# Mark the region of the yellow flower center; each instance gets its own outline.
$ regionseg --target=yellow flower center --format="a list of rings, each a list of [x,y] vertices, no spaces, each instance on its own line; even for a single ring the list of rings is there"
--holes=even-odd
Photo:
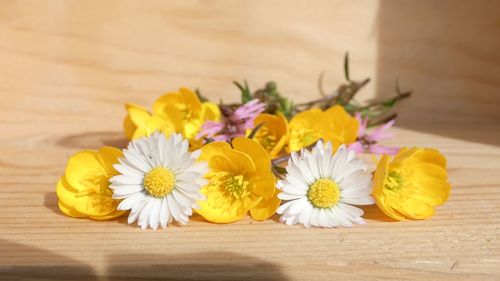
[[[209,185],[215,187],[222,189],[226,194],[235,198],[240,199],[249,195],[250,195],[250,191],[248,189],[249,181],[245,179],[243,175],[233,175],[228,172],[217,172],[209,175],[210,181]]]
[[[290,145],[289,143],[290,148],[292,151],[296,151],[301,149],[315,142],[318,138],[318,137],[317,133],[309,128],[299,128],[301,129],[293,130],[291,131],[290,140]]]
[[[262,147],[266,149],[266,151],[272,151],[272,150],[276,145],[276,136],[270,132],[270,130],[266,127],[261,127],[255,136],[255,139],[260,143]]]
[[[399,191],[404,184],[404,180],[400,173],[395,171],[390,171],[385,181],[384,187],[387,189],[395,192]]]
[[[178,108],[181,112],[183,116],[183,120],[190,120],[196,117],[194,113],[189,105],[184,103],[178,103],[177,105],[176,103],[177,110]]]
[[[226,187],[226,192],[237,198],[241,198],[244,197],[249,194],[248,189],[247,191],[248,181],[246,181],[242,175],[238,175],[236,176],[231,176],[227,177],[225,181]]]
[[[169,169],[162,167],[157,167],[148,172],[144,178],[144,186],[147,191],[151,196],[158,197],[163,197],[169,194],[173,189],[175,181],[175,177],[173,173]]]
[[[340,197],[340,191],[337,185],[333,180],[329,179],[319,179],[314,183],[310,186],[308,191],[307,196],[309,200],[315,207],[320,208],[329,208],[336,204]]]

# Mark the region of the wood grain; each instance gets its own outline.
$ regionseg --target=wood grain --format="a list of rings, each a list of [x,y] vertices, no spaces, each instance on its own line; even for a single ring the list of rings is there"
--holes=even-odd
[[[370,1],[293,1],[202,1],[0,1],[0,280],[424,280],[500,280],[500,148],[499,41],[499,1],[462,2],[458,1],[420,2]],[[361,93],[361,98],[381,97],[392,94],[394,77],[402,74],[402,86],[416,89],[414,100],[403,105],[393,145],[428,146],[440,149],[448,158],[452,194],[448,203],[439,208],[436,217],[425,221],[391,222],[373,206],[365,208],[368,224],[347,229],[305,229],[299,226],[289,227],[272,220],[257,223],[247,219],[228,225],[213,225],[195,216],[186,227],[175,226],[163,231],[144,231],[126,224],[124,218],[108,222],[73,219],[61,215],[56,206],[55,186],[69,156],[79,150],[107,145],[123,147],[126,143],[121,130],[125,101],[149,106],[161,93],[183,86],[200,87],[203,93],[214,99],[237,100],[237,93],[230,81],[246,79],[256,88],[271,79],[277,81],[282,92],[297,100],[306,100],[318,95],[316,83],[319,72],[326,70],[325,88],[333,89],[343,81],[341,67],[343,54],[347,50],[351,52],[353,77],[372,76],[375,82]]]

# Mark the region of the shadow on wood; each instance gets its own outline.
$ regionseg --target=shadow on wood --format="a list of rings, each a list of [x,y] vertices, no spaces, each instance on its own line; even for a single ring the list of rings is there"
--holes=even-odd
[[[13,280],[72,280],[76,281],[87,280],[215,280],[272,280],[283,281],[288,279],[278,266],[256,258],[228,252],[205,252],[186,255],[163,255],[124,253],[108,256],[105,260],[105,276],[99,276],[90,266],[53,252],[35,247],[12,242],[5,240],[0,240],[0,280],[4,281]]]
[[[413,96],[398,108],[399,115],[397,126],[417,131],[430,132],[447,137],[488,144],[500,145],[499,129],[500,111],[500,51],[500,1],[454,1],[380,1],[377,18],[378,52],[376,91],[379,98],[393,95],[395,79],[399,77],[402,88],[415,90]]]
[[[108,271],[106,275],[113,280],[278,280],[289,280],[277,265],[251,257],[229,252],[217,252],[207,252],[185,255],[167,255],[131,254],[116,255],[108,257]]]
[[[95,271],[90,266],[86,265],[67,257],[42,249],[35,247],[12,242],[0,239],[0,271],[0,280],[4,281],[13,280],[71,280],[76,281],[99,280]]]
[[[65,136],[57,141],[57,145],[67,148],[86,149],[98,149],[103,146],[111,146],[122,149],[126,147],[129,141],[127,140],[122,132],[87,132]]]

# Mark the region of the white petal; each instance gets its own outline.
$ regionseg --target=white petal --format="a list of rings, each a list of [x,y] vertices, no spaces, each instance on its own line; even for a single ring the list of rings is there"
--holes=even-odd
[[[162,203],[160,211],[160,223],[162,227],[162,228],[166,228],[168,223],[169,215],[170,217],[168,206],[167,198],[165,196],[162,200]]]
[[[311,227],[310,219],[312,214],[313,208],[314,207],[310,204],[307,204],[305,208],[302,211],[299,218],[299,222],[303,224],[304,226],[308,228]]]
[[[344,212],[339,212],[340,208],[339,209],[336,205],[335,207],[331,208],[332,212],[336,215],[336,219],[339,221],[340,225],[344,226],[345,227],[352,227],[352,224],[350,220],[342,215],[343,213]]]
[[[123,175],[131,176],[133,177],[137,177],[141,178],[144,177],[144,173],[141,172],[136,169],[132,168],[127,165],[121,164],[114,164],[113,166],[117,171]]]
[[[109,186],[113,191],[114,194],[122,195],[125,194],[131,194],[133,193],[142,191],[144,189],[142,185],[130,184],[132,185],[126,184],[128,185],[113,185],[113,184]]]
[[[276,213],[280,214],[284,214],[288,209],[296,200],[292,200],[294,201],[290,201],[285,203],[278,207],[278,208],[276,212]]]
[[[347,212],[355,216],[359,216],[359,217],[363,216],[364,212],[363,210],[354,206],[340,202],[339,201],[338,206],[346,212]]]
[[[139,216],[138,223],[141,227],[143,229],[147,228],[149,221],[149,217],[151,213],[153,204],[154,204],[154,198],[151,198],[146,204],[143,208]]]
[[[132,209],[132,208],[136,202],[141,200],[144,198],[144,194],[141,192],[137,192],[139,193],[135,193],[125,199],[126,200],[121,201],[117,208],[119,210],[127,210]]]
[[[158,157],[160,161],[160,165],[163,165],[164,163],[164,154],[166,141],[166,137],[163,133],[159,135],[157,143],[158,153]]]
[[[201,176],[199,173],[193,172],[185,172],[178,176],[176,179],[183,182],[192,182],[194,181]]]
[[[142,158],[138,155],[130,150],[123,150],[123,153],[127,160],[132,164],[138,169],[143,172],[146,173],[152,168],[150,164],[145,161],[146,160]]]
[[[179,222],[181,219],[181,215],[176,203],[175,202],[172,197],[171,195],[167,196],[168,204],[169,211],[175,221]]]
[[[151,208],[151,212],[149,216],[149,224],[151,228],[155,230],[158,228],[160,217],[160,211],[161,205],[163,200],[161,199],[156,198],[152,199],[152,201],[153,203]]]
[[[292,225],[297,224],[299,220],[299,216],[297,215],[292,215],[291,217],[287,218],[285,223],[288,225]]]
[[[180,193],[189,199],[191,203],[190,204],[192,207],[192,204],[196,201],[206,200],[205,196],[199,192],[191,192],[180,189],[177,189],[177,192]]]
[[[319,226],[319,221],[318,223],[319,215],[319,209],[317,208],[313,208],[312,211],[311,218],[310,216],[310,221],[311,225],[315,226]]]
[[[178,180],[175,184],[176,188],[180,189],[187,192],[198,192],[201,188],[201,186],[195,183],[184,182],[180,182]]]
[[[146,196],[141,200],[137,200],[135,204],[133,206],[130,212],[128,219],[128,223],[130,224],[136,221],[142,210],[146,204],[148,200],[148,197]]]
[[[331,226],[328,221],[325,213],[325,209],[321,208],[323,209],[319,209],[318,218],[318,225],[322,227],[331,227]]]
[[[187,169],[186,168],[186,172],[196,172],[202,175],[206,174],[209,170],[208,163],[204,161],[199,161],[197,162]]]
[[[191,157],[194,159],[198,159],[202,152],[202,150],[201,149],[197,149],[197,150],[191,152]]]
[[[341,198],[341,202],[354,205],[371,205],[375,203],[375,201],[369,196],[363,196],[365,197],[349,198]]]
[[[299,214],[306,206],[307,202],[307,198],[303,197],[303,198],[297,200],[291,201],[295,203],[291,205],[287,212],[290,214],[295,215]]]
[[[143,180],[143,178],[139,177],[135,177],[123,175],[116,175],[110,179],[110,182],[114,184],[129,185],[138,184],[142,184]]]
[[[305,195],[300,195],[292,194],[284,192],[280,192],[277,197],[282,200],[293,200],[302,198]]]
[[[172,192],[173,199],[184,208],[187,209],[191,209],[191,205],[193,200],[191,200],[183,194],[177,190],[174,189]]]
[[[340,221],[341,220],[337,219],[337,215],[334,213],[332,208],[327,208],[329,209],[325,209],[325,213],[328,224],[332,227],[339,227],[340,225]]]

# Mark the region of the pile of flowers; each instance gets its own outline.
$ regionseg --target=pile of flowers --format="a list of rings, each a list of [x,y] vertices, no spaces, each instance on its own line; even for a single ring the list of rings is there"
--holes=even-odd
[[[346,227],[364,223],[362,206],[376,204],[381,211],[394,220],[430,218],[434,213],[436,208],[447,200],[450,192],[444,156],[436,149],[386,147],[379,142],[391,138],[390,128],[394,123],[396,115],[390,113],[392,107],[410,94],[399,91],[395,97],[362,105],[354,99],[355,95],[368,81],[351,81],[346,67],[346,83],[330,94],[306,103],[297,104],[280,94],[275,83],[269,82],[261,89],[252,92],[246,83],[235,83],[241,95],[241,102],[232,104],[211,102],[201,95],[186,88],[163,95],[155,101],[151,111],[136,104],[127,104],[123,125],[125,135],[131,140],[126,149],[104,147],[96,151],[86,150],[78,152],[69,159],[64,173],[57,185],[58,204],[61,212],[71,217],[106,220],[128,215],[128,223],[136,222],[142,228],[164,228],[172,223],[187,224],[190,216],[196,213],[208,221],[216,223],[231,223],[250,215],[252,219],[259,221],[268,219],[276,213],[280,215],[280,221],[288,225],[302,224],[306,227]],[[379,155],[376,171],[370,171],[365,162],[358,157],[362,152]]]

